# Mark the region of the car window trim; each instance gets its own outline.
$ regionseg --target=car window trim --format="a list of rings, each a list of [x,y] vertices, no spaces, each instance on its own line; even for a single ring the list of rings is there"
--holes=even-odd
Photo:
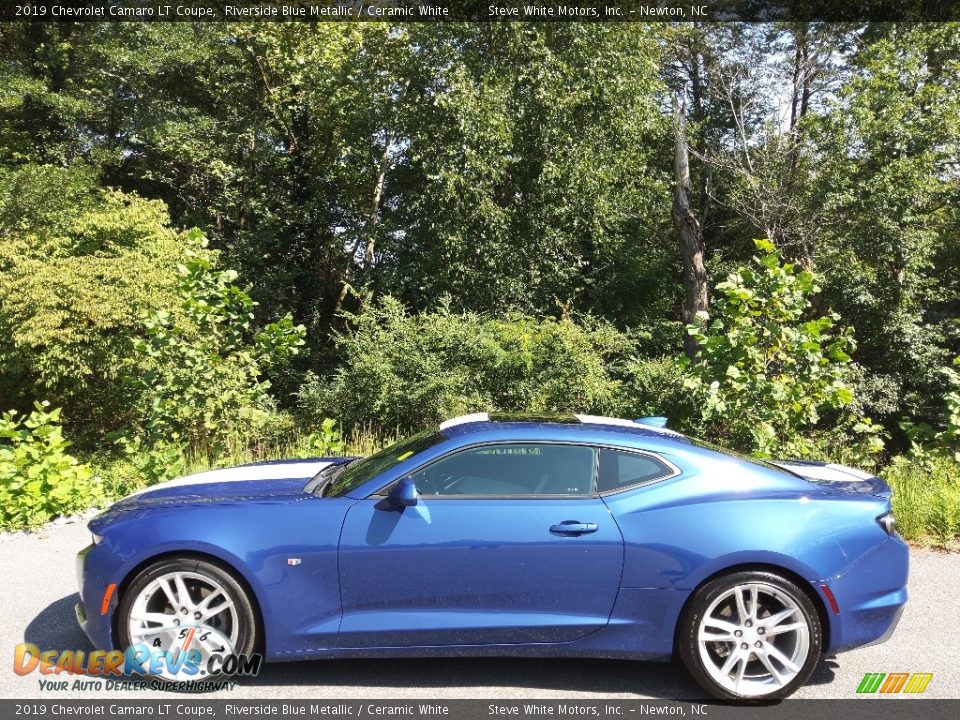
[[[582,447],[593,450],[593,463],[592,492],[580,494],[540,494],[506,495],[485,494],[479,495],[428,495],[431,501],[437,500],[484,499],[496,500],[509,499],[525,500],[548,499],[580,499],[601,497],[597,491],[599,476],[599,446],[593,443],[571,441],[527,440],[512,439],[508,440],[482,441],[459,447],[426,462],[393,479],[366,498],[369,499],[381,499],[387,496],[387,489],[403,477],[411,476],[433,464],[459,453],[480,447],[499,445],[556,445]]]
[[[643,481],[597,493],[601,497],[606,497],[669,480],[682,474],[681,470],[673,463],[662,456],[652,451],[608,445],[598,445],[596,480],[599,489],[600,471],[600,452],[605,449],[626,454],[632,454],[646,456],[661,464],[668,472]]]

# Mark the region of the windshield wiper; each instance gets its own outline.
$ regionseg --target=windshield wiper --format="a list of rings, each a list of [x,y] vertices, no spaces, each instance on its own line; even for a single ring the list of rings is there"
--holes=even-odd
[[[341,464],[330,464],[320,470],[307,484],[304,488],[305,492],[316,494],[322,497],[327,486],[334,477],[339,475],[338,470],[342,471],[348,463]]]
[[[320,497],[325,497],[327,490],[333,482],[339,479],[341,475],[345,472],[347,468],[357,462],[361,458],[355,458],[345,463],[329,466],[322,471],[321,474],[327,470],[331,471],[328,478],[326,477],[316,491]]]

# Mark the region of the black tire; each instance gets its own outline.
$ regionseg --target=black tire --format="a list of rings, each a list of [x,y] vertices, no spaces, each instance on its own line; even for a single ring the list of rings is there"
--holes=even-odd
[[[741,702],[762,702],[781,699],[789,696],[805,683],[816,667],[821,657],[823,639],[820,617],[815,606],[807,594],[793,582],[772,572],[758,571],[741,571],[715,578],[696,590],[680,619],[677,631],[677,643],[678,653],[684,665],[695,681],[707,692],[716,698]],[[794,677],[779,687],[772,685],[770,692],[741,694],[723,685],[714,678],[704,663],[698,640],[699,629],[706,613],[712,604],[736,587],[748,583],[769,586],[788,596],[798,608],[808,628],[808,646],[806,658]],[[727,649],[731,645],[724,643],[710,643],[709,648]],[[760,663],[758,656],[752,654],[750,662]],[[759,638],[769,642],[769,638]]]
[[[121,650],[132,645],[128,627],[130,614],[137,597],[155,579],[169,573],[178,572],[188,572],[204,576],[214,581],[228,594],[236,609],[237,627],[237,638],[234,648],[234,653],[249,655],[255,652],[259,646],[260,638],[258,618],[246,588],[241,584],[230,570],[214,562],[192,557],[166,557],[142,569],[124,591],[117,608],[116,623],[117,637]],[[207,675],[194,679],[205,681],[224,679],[227,675],[221,672],[215,675]],[[182,689],[189,691],[193,683],[185,682]]]

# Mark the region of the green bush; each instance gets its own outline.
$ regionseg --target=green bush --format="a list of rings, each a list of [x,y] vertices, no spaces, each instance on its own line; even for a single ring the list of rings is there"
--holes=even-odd
[[[720,294],[710,314],[687,329],[699,342],[700,350],[696,363],[683,358],[682,366],[688,374],[686,385],[702,404],[704,421],[713,439],[732,448],[767,455],[787,444],[805,456],[810,449],[803,441],[803,431],[815,429],[823,410],[839,410],[852,401],[852,393],[844,381],[844,372],[853,344],[849,336],[835,331],[836,315],[812,316],[809,297],[819,291],[815,274],[786,263],[769,239],[755,242],[760,255],[754,257],[752,265],[730,274],[716,289]]]
[[[539,319],[521,315],[496,318],[474,313],[452,313],[445,305],[430,313],[410,315],[399,302],[387,297],[363,314],[349,317],[353,327],[336,338],[344,364],[328,378],[311,377],[301,391],[301,407],[307,418],[316,423],[327,417],[338,417],[347,428],[370,425],[376,430],[418,429],[462,413],[487,410],[534,411],[618,412],[624,405],[618,371],[633,351],[633,341],[610,326],[592,318]]]
[[[141,364],[150,369],[129,381],[142,392],[141,421],[133,433],[144,437],[146,447],[161,443],[190,446],[194,451],[221,452],[234,437],[255,437],[274,420],[275,411],[267,391],[271,383],[263,376],[270,368],[287,361],[303,343],[304,327],[293,325],[290,314],[257,330],[253,325],[255,302],[237,283],[237,272],[218,269],[216,255],[206,250],[206,239],[195,229],[187,234],[186,262],[178,266],[178,312],[158,310],[145,320],[146,338],[135,345]]]
[[[73,436],[90,442],[130,421],[137,398],[136,389],[122,383],[123,376],[140,374],[144,369],[133,351],[134,340],[143,332],[143,316],[159,308],[175,307],[176,266],[182,259],[181,236],[170,228],[165,204],[133,195],[97,188],[84,171],[40,166],[28,166],[0,173],[0,341],[0,393],[5,405],[26,412],[39,397],[65,409]]]
[[[310,455],[318,457],[342,455],[346,446],[343,436],[337,425],[337,421],[331,418],[324,418],[321,423],[318,430],[311,433],[306,437],[307,445]]]
[[[884,453],[887,435],[883,426],[867,418],[858,419],[849,413],[843,413],[826,427],[806,431],[788,438],[774,449],[777,456],[784,458],[803,458],[837,463],[862,469],[877,472],[886,460]]]
[[[899,531],[906,539],[916,541],[931,541],[946,547],[960,534],[960,463],[951,457],[940,455],[928,455],[921,461],[911,458],[897,457],[885,475],[894,491],[893,505]]]
[[[34,527],[58,516],[83,510],[104,499],[98,479],[94,477],[90,468],[65,451],[70,444],[65,440],[60,425],[60,408],[48,412],[49,403],[43,402],[36,405],[34,410],[25,416],[9,411],[0,415],[0,529],[6,530]]]
[[[954,459],[960,462],[960,373],[950,367],[940,369],[949,390],[943,396],[944,406],[943,417],[936,427],[926,422],[915,423],[907,417],[900,422],[901,427],[907,434],[911,442],[911,455],[918,458],[932,452],[952,453]],[[954,360],[954,366],[960,366],[960,357]]]
[[[658,358],[639,358],[628,361],[622,371],[622,400],[624,407],[619,414],[629,418],[662,415],[668,418],[670,428],[698,437],[704,437],[709,434],[705,428],[697,398],[685,385],[685,374],[674,358],[665,356]]]

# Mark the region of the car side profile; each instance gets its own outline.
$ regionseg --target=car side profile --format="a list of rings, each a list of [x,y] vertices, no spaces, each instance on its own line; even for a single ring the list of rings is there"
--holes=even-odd
[[[715,697],[744,701],[786,698],[805,682],[823,656],[882,641],[893,633],[907,598],[908,548],[894,530],[890,490],[884,480],[850,468],[807,461],[755,462],[669,431],[661,417],[630,420],[589,416],[522,416],[479,413],[450,420],[366,458],[332,458],[261,463],[202,473],[149,488],[118,502],[89,523],[95,541],[77,557],[81,588],[77,616],[94,646],[104,649],[143,643],[170,651],[186,627],[215,631],[239,653],[261,651],[269,661],[346,657],[489,656],[612,658],[665,661],[678,656],[700,686]],[[213,651],[197,639],[200,652]]]

